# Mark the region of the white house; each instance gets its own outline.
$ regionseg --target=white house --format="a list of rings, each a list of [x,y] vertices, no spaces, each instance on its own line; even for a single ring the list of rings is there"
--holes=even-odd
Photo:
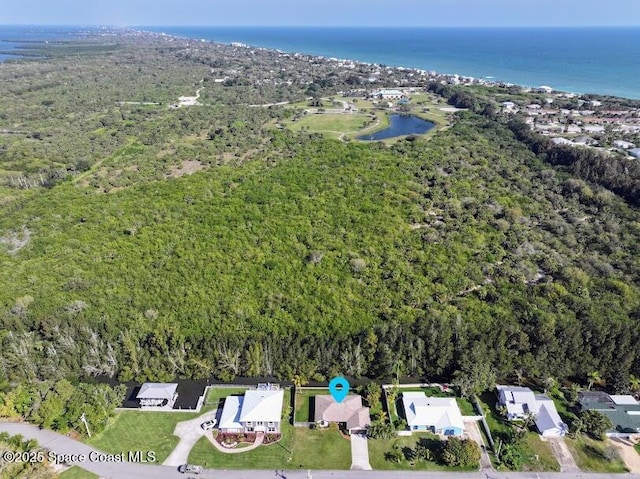
[[[374,92],[373,97],[384,100],[399,99],[406,97],[403,92],[399,90],[395,89],[385,89]]]
[[[616,140],[613,142],[613,146],[617,148],[626,149],[631,149],[635,148],[636,144],[622,140]]]
[[[551,399],[544,395],[535,395],[532,390],[526,387],[514,386],[497,385],[498,399],[499,405],[505,407],[507,412],[507,419],[512,420],[524,419],[532,414],[537,428],[542,436],[547,437],[555,437],[564,436],[568,431],[568,427],[562,420],[558,414],[555,405]]]
[[[136,397],[139,401],[140,407],[161,407],[172,408],[178,396],[177,391],[178,383],[144,383],[141,387]]]
[[[459,436],[463,434],[464,430],[464,425],[461,413],[455,398],[450,398],[428,397],[422,392],[406,392],[402,394],[402,400],[406,419],[408,426],[411,431],[431,431],[437,434],[441,434],[449,436]]]
[[[284,399],[284,391],[275,387],[266,389],[262,388],[246,391],[244,396],[228,396],[225,401],[220,419],[219,430],[225,433],[251,433],[256,432],[279,433]]]

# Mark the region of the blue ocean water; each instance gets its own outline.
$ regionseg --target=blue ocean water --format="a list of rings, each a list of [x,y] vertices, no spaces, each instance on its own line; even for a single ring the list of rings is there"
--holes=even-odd
[[[139,27],[143,29],[197,39],[203,39],[226,43],[235,42],[287,51],[350,59],[393,66],[402,66],[497,80],[529,86],[549,85],[556,89],[570,92],[607,94],[640,99],[640,27],[548,28],[453,28],[307,27]]]
[[[582,93],[600,93],[640,99],[640,27],[592,28],[424,28],[372,27],[167,27],[137,27],[140,29],[225,43],[238,42],[286,51],[350,59],[393,66],[402,66],[497,80],[529,86],[548,85],[560,90]],[[66,39],[100,27],[54,26],[0,26],[0,51],[12,50],[20,45],[20,40],[37,41]]]

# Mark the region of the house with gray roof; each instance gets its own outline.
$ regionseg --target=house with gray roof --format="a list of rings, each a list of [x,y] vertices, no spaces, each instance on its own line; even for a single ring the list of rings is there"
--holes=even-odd
[[[496,388],[498,396],[498,404],[506,409],[507,420],[522,420],[528,417],[533,417],[537,429],[543,437],[558,437],[566,435],[568,431],[568,427],[562,420],[557,412],[554,402],[548,396],[541,394],[536,394],[528,387],[502,385],[497,385]]]
[[[601,412],[609,418],[614,426],[611,430],[607,431],[606,435],[610,437],[640,437],[640,404],[633,396],[627,395],[610,395],[601,391],[585,391],[578,394],[581,410],[593,410]]]

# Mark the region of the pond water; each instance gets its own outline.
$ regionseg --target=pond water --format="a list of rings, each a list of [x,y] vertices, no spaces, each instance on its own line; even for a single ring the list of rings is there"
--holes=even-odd
[[[436,124],[412,115],[397,115],[390,115],[390,125],[385,129],[369,134],[362,135],[356,138],[362,140],[375,141],[407,135],[418,135],[426,133],[433,128]]]

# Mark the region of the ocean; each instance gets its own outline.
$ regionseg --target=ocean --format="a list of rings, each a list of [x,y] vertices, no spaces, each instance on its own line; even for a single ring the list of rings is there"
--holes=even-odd
[[[598,28],[469,28],[331,27],[141,27],[137,29],[225,43],[238,42],[254,46],[389,65],[417,68],[531,86],[547,85],[559,90],[580,93],[597,93],[640,99],[640,27]],[[0,51],[10,50],[20,43],[16,40],[37,40],[67,38],[71,35],[86,31],[87,27],[22,27],[0,26]]]

